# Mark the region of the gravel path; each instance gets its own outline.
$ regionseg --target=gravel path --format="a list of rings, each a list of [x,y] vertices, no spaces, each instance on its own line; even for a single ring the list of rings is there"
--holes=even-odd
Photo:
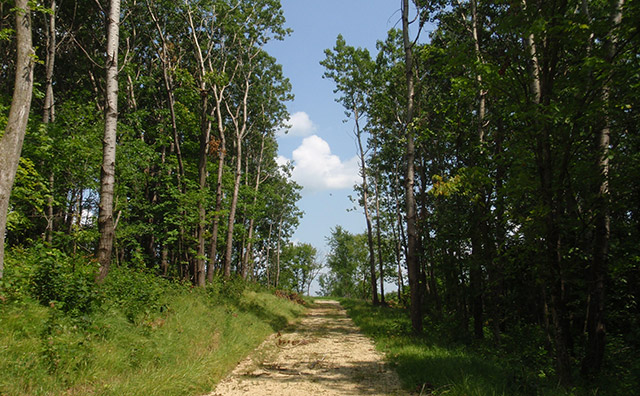
[[[207,396],[262,395],[290,396],[295,395],[408,395],[401,390],[397,374],[385,365],[382,355],[376,351],[371,340],[362,334],[336,301],[317,301],[315,307],[311,308],[309,314],[290,332],[276,334],[270,337],[246,359],[239,364],[231,374],[220,382],[214,392]]]

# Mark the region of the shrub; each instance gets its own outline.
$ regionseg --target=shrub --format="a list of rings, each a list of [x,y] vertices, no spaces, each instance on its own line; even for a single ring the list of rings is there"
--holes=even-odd
[[[53,306],[65,313],[74,316],[86,315],[90,313],[98,306],[99,294],[94,280],[97,269],[97,262],[82,256],[70,256],[59,250],[45,246],[41,244],[37,244],[28,249],[15,248],[8,250],[5,262],[5,276],[0,282],[0,300],[16,301],[31,297],[45,306]]]
[[[147,316],[153,312],[159,312],[165,304],[163,297],[169,289],[170,285],[168,281],[158,277],[144,268],[135,269],[123,267],[112,268],[103,285],[102,290],[105,300],[119,308],[130,322],[134,323],[139,320],[142,316]]]
[[[31,249],[31,254],[26,257],[29,261],[24,263],[26,266],[30,262],[33,266],[29,284],[30,294],[43,305],[51,305],[72,316],[80,316],[90,314],[97,304],[98,294],[94,279],[97,268],[97,264],[82,257],[71,257],[58,250],[45,248],[40,246]]]

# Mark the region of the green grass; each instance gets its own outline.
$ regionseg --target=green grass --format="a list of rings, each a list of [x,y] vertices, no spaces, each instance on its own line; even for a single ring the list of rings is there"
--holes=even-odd
[[[304,308],[266,292],[245,291],[232,300],[211,297],[209,292],[180,286],[172,289],[163,297],[166,301],[162,311],[147,313],[132,321],[116,307],[109,306],[94,313],[89,317],[70,317],[53,308],[47,307],[29,299],[0,302],[0,395],[200,395],[211,391],[217,382],[268,335],[285,326],[303,312]]]
[[[536,357],[537,348],[532,340],[520,339],[521,347],[533,352],[519,355],[514,351],[508,352],[503,348],[495,348],[487,341],[466,344],[454,341],[451,335],[452,329],[444,330],[445,326],[425,325],[425,335],[418,337],[411,335],[411,323],[405,310],[386,307],[374,307],[365,302],[352,300],[341,300],[349,315],[364,333],[372,337],[380,351],[384,352],[387,360],[396,370],[405,388],[423,395],[479,396],[492,395],[581,395],[616,395],[633,394],[614,383],[609,383],[605,389],[595,386],[584,385],[570,389],[559,388],[553,378],[540,368],[544,360],[551,371],[553,363],[550,359]]]

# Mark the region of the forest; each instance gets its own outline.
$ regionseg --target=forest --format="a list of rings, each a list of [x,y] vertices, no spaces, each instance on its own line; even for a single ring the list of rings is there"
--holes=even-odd
[[[354,198],[366,219],[366,230],[354,236],[337,224],[328,239],[325,273],[316,247],[290,239],[303,214],[296,205],[302,188],[290,177],[294,164],[278,165],[276,133],[286,127],[292,88],[279,63],[263,48],[271,40],[285,40],[290,33],[279,0],[65,0],[2,0],[0,8],[0,313],[14,312],[28,300],[50,309],[49,322],[91,316],[123,290],[143,295],[148,307],[127,299],[111,301],[133,325],[166,306],[155,301],[163,290],[193,290],[223,305],[219,292],[261,287],[307,293],[317,276],[322,294],[369,300],[372,304],[405,308],[414,338],[431,332],[434,322],[458,343],[487,343],[498,349],[519,339],[540,366],[540,373],[566,389],[607,378],[620,384],[621,394],[640,387],[640,176],[640,5],[634,0],[398,0],[397,25],[378,41],[376,54],[350,44],[340,35],[321,63],[354,129],[361,179],[354,187]],[[384,292],[387,284],[397,285],[397,293]]]

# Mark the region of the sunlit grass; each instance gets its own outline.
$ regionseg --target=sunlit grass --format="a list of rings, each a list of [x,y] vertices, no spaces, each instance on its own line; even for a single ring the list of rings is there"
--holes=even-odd
[[[412,335],[410,320],[406,311],[387,307],[374,307],[365,302],[350,300],[341,300],[341,304],[347,309],[349,315],[360,328],[375,340],[376,347],[384,353],[388,362],[397,372],[405,388],[423,395],[485,396],[538,395],[587,395],[622,394],[613,389],[609,392],[602,392],[592,389],[578,387],[570,389],[559,388],[553,380],[539,375],[535,368],[516,363],[520,360],[513,356],[506,356],[504,351],[491,351],[490,341],[468,345],[453,341],[451,335],[443,333],[442,327],[425,325],[425,334],[418,337]]]
[[[211,302],[203,292],[181,290],[170,297],[167,311],[146,316],[133,324],[114,308],[95,315],[83,324],[65,317],[57,317],[52,309],[30,301],[0,304],[0,395],[200,395],[211,391],[217,382],[268,335],[281,328],[301,314],[304,308],[270,294],[245,291],[237,301]]]

